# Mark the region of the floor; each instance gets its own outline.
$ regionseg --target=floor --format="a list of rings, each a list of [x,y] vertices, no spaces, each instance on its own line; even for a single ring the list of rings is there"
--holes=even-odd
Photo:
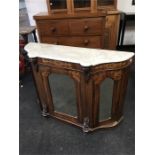
[[[131,70],[125,102],[124,111],[124,119],[120,125],[114,128],[108,129],[102,129],[92,133],[84,134],[81,129],[72,126],[51,118],[45,118],[41,116],[41,112],[38,105],[36,101],[36,93],[31,73],[24,76],[23,81],[24,87],[20,88],[19,95],[19,102],[20,106],[19,111],[20,116],[19,120],[20,124],[20,129],[19,136],[20,134],[19,142],[20,140],[19,151],[20,155],[134,155],[135,149],[135,74],[134,65],[133,63]],[[133,49],[122,49],[127,50],[133,51]]]

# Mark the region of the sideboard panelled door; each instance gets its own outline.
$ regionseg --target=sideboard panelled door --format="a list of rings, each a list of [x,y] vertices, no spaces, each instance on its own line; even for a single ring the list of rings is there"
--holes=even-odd
[[[61,12],[63,12],[67,14],[67,13],[70,14],[74,11],[72,11],[73,6],[71,5],[73,5],[72,0],[46,0],[47,7],[48,9],[48,13],[51,14]]]
[[[120,118],[123,114],[123,104],[125,99],[125,95],[127,90],[128,78],[127,79],[129,72],[130,68],[128,67],[126,68],[124,68],[121,72],[120,70],[120,74],[117,79],[115,79],[114,83],[113,98],[112,108],[111,115],[112,119],[116,120],[120,119]]]
[[[81,123],[83,123],[83,115],[82,104],[80,96],[80,77],[81,79],[80,73],[75,71],[71,71],[57,70],[53,68],[51,69],[50,67],[40,66],[39,69],[39,74],[41,75],[42,79],[42,83],[36,84],[38,85],[42,85],[42,92],[41,96],[43,96],[43,103],[44,101],[43,108],[43,116],[50,115],[54,116],[71,121]]]
[[[128,68],[121,71],[122,70],[112,71],[106,71],[99,74],[93,76],[94,97],[94,101],[92,101],[96,104],[93,104],[93,126],[96,126],[105,121],[111,121],[115,120],[115,121],[119,120],[122,115],[123,107],[123,102],[127,85]]]

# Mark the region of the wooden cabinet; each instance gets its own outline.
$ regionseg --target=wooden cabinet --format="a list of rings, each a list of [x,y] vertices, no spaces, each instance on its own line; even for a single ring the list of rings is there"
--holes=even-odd
[[[51,116],[58,119],[63,121],[77,126],[82,128],[84,132],[88,132],[93,131],[97,129],[113,127],[117,125],[123,118],[123,107],[127,85],[129,70],[129,68],[133,60],[134,53],[130,52],[125,52],[113,51],[107,52],[107,50],[87,49],[72,47],[65,47],[54,45],[41,44],[33,43],[29,43],[25,48],[29,55],[33,73],[38,95],[39,101],[43,116]]]
[[[39,35],[40,42],[64,45],[74,46],[81,47],[104,48],[111,49],[115,49],[116,47],[118,30],[119,26],[119,13],[116,9],[116,0],[85,0],[81,1],[73,0],[51,0],[53,1],[47,0],[48,13],[40,13],[34,16],[36,23]]]

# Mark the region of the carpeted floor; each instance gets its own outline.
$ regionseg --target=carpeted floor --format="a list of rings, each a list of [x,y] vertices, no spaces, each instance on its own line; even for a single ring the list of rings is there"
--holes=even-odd
[[[131,71],[128,86],[124,109],[124,119],[122,123],[118,126],[114,128],[110,129],[102,129],[92,133],[84,134],[81,129],[75,127],[70,125],[51,118],[45,118],[41,116],[41,112],[36,102],[36,93],[33,82],[31,74],[26,75],[23,80],[24,86],[23,88],[20,88],[20,99],[19,97],[20,105],[20,151],[20,155],[134,155],[135,149],[135,140],[134,142],[135,134],[135,93],[134,89],[135,85],[134,76],[134,64],[131,68]]]

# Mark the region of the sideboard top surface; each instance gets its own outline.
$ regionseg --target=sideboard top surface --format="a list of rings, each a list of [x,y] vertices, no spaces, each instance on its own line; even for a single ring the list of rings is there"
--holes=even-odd
[[[86,67],[100,65],[98,64],[113,63],[120,62],[128,60],[134,56],[134,53],[130,52],[110,50],[97,49],[87,48],[75,47],[58,45],[39,43],[30,43],[25,46],[25,50],[28,52],[28,56],[31,58],[37,58],[35,57],[41,58],[63,61],[67,62],[80,64],[82,66]]]

